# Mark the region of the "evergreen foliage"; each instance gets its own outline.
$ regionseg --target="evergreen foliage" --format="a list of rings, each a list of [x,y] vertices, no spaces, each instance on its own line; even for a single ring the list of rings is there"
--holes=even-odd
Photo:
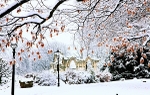
[[[137,78],[150,78],[150,49],[148,45],[141,46],[137,45],[137,43],[135,44],[127,44],[122,46],[118,45],[116,46],[117,50],[111,50],[110,56],[109,58],[109,62],[103,66],[103,69],[107,67],[108,67],[113,76],[113,79],[111,80],[120,80],[122,78],[128,79],[132,79],[136,77]]]
[[[9,80],[7,80],[10,75],[11,71],[9,66],[8,63],[1,58],[0,59],[0,85],[7,82]]]

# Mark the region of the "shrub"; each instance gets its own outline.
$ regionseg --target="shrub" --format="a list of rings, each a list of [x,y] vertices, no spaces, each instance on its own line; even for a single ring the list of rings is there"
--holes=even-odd
[[[4,84],[8,82],[8,79],[11,73],[11,70],[7,62],[3,60],[2,59],[1,57],[0,60],[0,85]]]
[[[25,76],[25,78],[34,78],[36,75],[33,73],[27,73]]]
[[[35,83],[38,83],[38,85],[43,86],[52,86],[56,85],[56,75],[55,77],[54,73],[52,73],[49,71],[43,71],[43,72],[39,74],[36,76],[35,77],[35,81],[34,79]]]
[[[70,84],[79,84],[88,83],[92,83],[96,82],[95,77],[96,76],[93,76],[90,72],[84,71],[66,71],[65,73],[61,74],[61,80],[65,82],[67,85],[67,83]]]
[[[109,71],[107,67],[103,72],[98,72],[100,73],[96,74],[96,76],[98,80],[98,81],[103,82],[107,82],[111,81],[112,77],[112,75]]]

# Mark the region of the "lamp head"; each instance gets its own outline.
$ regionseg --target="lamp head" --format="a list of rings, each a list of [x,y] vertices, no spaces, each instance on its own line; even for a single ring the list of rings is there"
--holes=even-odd
[[[17,44],[17,40],[15,36],[16,35],[13,35],[11,43],[11,47],[12,49],[16,49],[18,45]]]
[[[11,47],[12,49],[16,49],[18,45],[16,44],[18,43],[11,43]]]

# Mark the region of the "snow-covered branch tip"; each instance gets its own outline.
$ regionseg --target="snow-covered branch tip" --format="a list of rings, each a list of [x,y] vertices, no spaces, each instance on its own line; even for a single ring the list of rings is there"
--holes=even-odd
[[[8,7],[0,11],[0,18],[1,18],[8,14],[17,8],[21,5],[28,2],[29,1],[31,0],[20,0],[19,2],[17,1]]]

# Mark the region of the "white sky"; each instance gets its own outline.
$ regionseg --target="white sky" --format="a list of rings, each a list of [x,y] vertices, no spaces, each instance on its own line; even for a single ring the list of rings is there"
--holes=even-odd
[[[78,55],[77,52],[78,51],[74,49],[75,47],[79,48],[79,45],[78,44],[73,38],[74,35],[72,33],[66,32],[64,32],[62,33],[57,36],[52,37],[49,41],[52,42],[58,42],[62,43],[68,47],[70,47],[70,50],[67,51],[69,51],[69,55],[66,56],[69,57],[70,57]]]
[[[51,38],[53,42],[54,41],[57,42],[55,41],[59,42],[70,45],[70,43],[71,45],[73,41],[72,38],[73,40],[73,35],[72,34],[68,32],[65,32],[60,34],[57,36],[55,36]]]

